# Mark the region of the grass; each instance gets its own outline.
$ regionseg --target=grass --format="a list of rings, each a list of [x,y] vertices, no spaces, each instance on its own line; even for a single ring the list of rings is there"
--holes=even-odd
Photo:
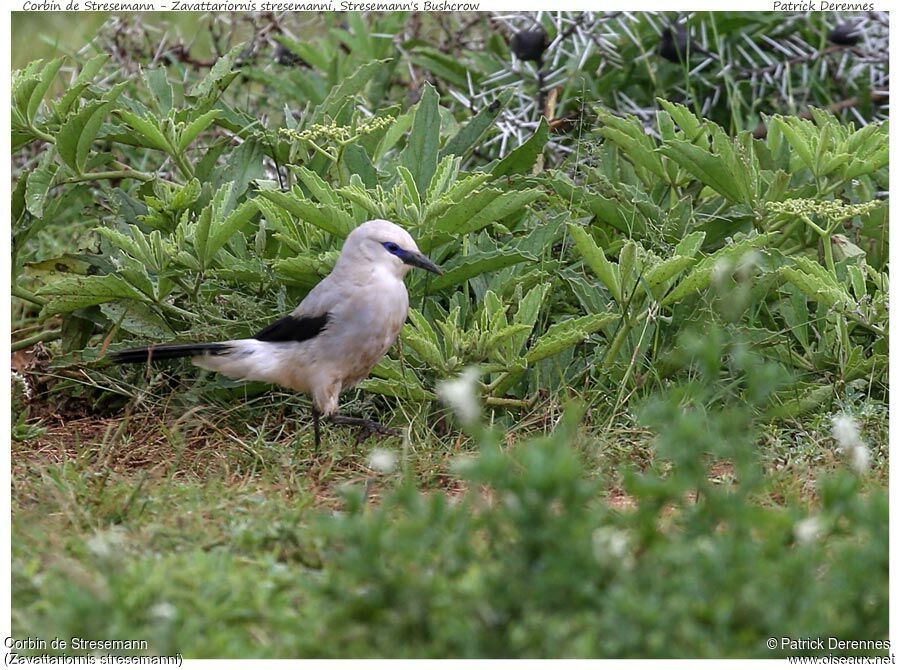
[[[745,360],[710,334],[698,367],[679,378],[662,370],[668,336],[662,326],[646,356],[653,366],[636,365],[653,318],[648,317],[633,355],[599,374],[588,358],[606,350],[596,337],[573,374],[528,386],[539,400],[520,414],[489,406],[484,419],[502,432],[497,453],[457,430],[448,410],[353,391],[343,398],[342,412],[409,429],[405,438],[362,439],[353,429],[325,426],[321,451],[313,446],[308,399],[263,385],[243,386],[178,363],[121,373],[70,354],[84,348],[77,329],[95,334],[98,316],[48,320],[26,297],[67,252],[100,248],[89,231],[110,215],[75,204],[77,224],[64,212],[17,250],[24,268],[18,297],[13,299],[15,394],[12,488],[14,636],[147,639],[151,653],[206,657],[389,655],[658,655],[765,655],[755,640],[776,633],[878,635],[886,631],[887,533],[887,407],[868,396],[879,391],[845,379],[843,353],[835,365],[823,311],[809,325],[823,329],[821,359],[808,365],[830,383],[827,404],[813,414],[757,426],[743,401],[762,409],[771,398],[767,364]],[[832,438],[832,391],[859,422],[873,462],[858,478]],[[214,310],[262,320],[261,294],[219,291]],[[789,335],[778,314],[754,309],[747,325],[768,330],[766,347]],[[202,300],[190,337],[216,339],[224,335]],[[657,391],[666,395],[655,414],[661,436],[643,427],[637,409]],[[704,334],[716,330],[717,319],[675,312],[676,328],[694,322]],[[572,435],[564,430],[568,400],[588,408]],[[801,522],[822,527],[822,542],[803,541],[796,529]],[[108,313],[103,348],[122,334]],[[386,473],[379,463],[383,449],[395,454],[399,465]],[[573,310],[571,300],[541,318],[550,321]],[[35,156],[24,156],[20,167],[29,170]],[[754,482],[757,460],[766,477]],[[557,252],[548,247],[539,269]]]
[[[410,438],[368,439],[359,443],[350,429],[326,427],[322,454],[315,455],[305,402],[276,390],[234,405],[186,405],[183,387],[168,395],[168,406],[126,407],[98,418],[53,395],[35,397],[29,410],[44,431],[13,446],[13,634],[22,637],[40,631],[116,639],[147,639],[153,653],[182,653],[188,657],[288,656],[304,654],[291,630],[316,618],[303,608],[307,590],[322,565],[314,518],[343,510],[346,486],[364,486],[370,505],[377,505],[384,492],[410,474],[418,489],[457,500],[469,487],[456,473],[458,460],[475,454],[473,442],[449,427],[447,421],[414,416]],[[760,503],[775,508],[790,502],[818,507],[816,481],[845,466],[830,435],[830,417],[823,415],[766,427],[757,445],[768,477]],[[589,476],[604,481],[607,505],[629,515],[635,504],[622,487],[623,468],[647,469],[654,463],[653,436],[627,415],[608,416],[598,406],[576,435],[575,446]],[[864,487],[873,491],[887,486],[886,407],[865,402],[854,409],[875,457]],[[554,425],[560,408],[550,404],[508,425],[506,449]],[[400,469],[386,474],[370,468],[369,461],[374,449],[391,449],[400,455]],[[727,488],[735,481],[732,465],[720,460],[709,465],[709,478]],[[378,409],[366,397],[349,395],[344,405],[347,412],[370,415]],[[400,406],[393,408],[393,425],[402,423]]]
[[[11,17],[12,51],[11,65],[13,69],[21,68],[36,59],[50,59],[65,55],[72,56],[96,37],[97,33],[111,17],[131,15],[119,13],[78,11],[80,12],[12,12]],[[145,25],[154,26],[153,33],[158,36],[167,32],[181,36],[188,43],[197,42],[199,56],[204,56],[211,51],[207,32],[201,28],[202,13],[178,12],[149,12],[141,14]]]

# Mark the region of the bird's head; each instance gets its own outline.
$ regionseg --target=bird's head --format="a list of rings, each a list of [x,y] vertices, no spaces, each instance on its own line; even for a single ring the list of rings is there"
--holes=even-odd
[[[401,278],[414,266],[438,274],[443,274],[441,268],[419,251],[416,243],[408,232],[399,226],[387,220],[378,219],[363,223],[352,231],[345,241],[340,259],[358,266],[368,265],[384,269]]]

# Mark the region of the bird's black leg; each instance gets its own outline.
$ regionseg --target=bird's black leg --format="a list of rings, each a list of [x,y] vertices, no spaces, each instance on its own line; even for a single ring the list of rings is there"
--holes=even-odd
[[[372,420],[356,417],[352,417],[340,415],[332,415],[330,418],[331,422],[337,425],[354,426],[362,429],[361,438],[369,434],[376,434],[392,436],[400,436],[403,434],[400,430],[388,427]]]
[[[314,404],[312,410],[313,426],[314,430],[315,450],[316,457],[318,457],[321,442],[320,425],[320,413]]]

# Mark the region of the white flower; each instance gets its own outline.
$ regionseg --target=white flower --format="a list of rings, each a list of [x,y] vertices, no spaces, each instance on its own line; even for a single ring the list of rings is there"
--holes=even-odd
[[[453,458],[450,463],[449,470],[456,475],[465,475],[474,466],[476,461],[475,457],[469,454],[463,454]]]
[[[762,257],[760,253],[755,250],[751,250],[742,255],[737,264],[736,271],[739,276],[742,280],[746,280],[750,278],[755,267],[761,265]]]
[[[848,450],[861,443],[861,439],[857,422],[853,417],[845,413],[841,413],[832,416],[832,433],[841,450]]]
[[[398,461],[398,456],[395,451],[381,448],[374,448],[370,455],[369,462],[369,468],[376,471],[386,474],[393,472],[396,468]]]
[[[820,517],[814,516],[802,520],[796,523],[794,529],[794,534],[798,543],[803,544],[808,544],[816,540],[822,535],[824,528],[824,524]]]
[[[730,260],[726,258],[721,258],[716,261],[711,274],[712,282],[717,285],[722,285],[730,275],[732,271],[732,264]]]
[[[848,454],[850,465],[858,474],[863,474],[868,471],[871,459],[870,451],[861,437],[858,422],[851,416],[845,413],[841,413],[832,417],[832,433],[835,440],[838,444],[838,451]]]
[[[594,556],[599,561],[606,561],[610,559],[623,562],[627,567],[634,561],[629,552],[630,538],[626,531],[609,526],[604,526],[594,530],[592,534],[592,543]]]
[[[125,542],[125,531],[119,526],[113,526],[106,530],[98,530],[86,543],[89,550],[98,558],[105,559],[111,558],[119,554],[124,546]]]
[[[171,603],[166,601],[155,603],[155,605],[150,609],[151,617],[158,620],[165,621],[173,620],[177,615],[177,608]]]
[[[868,471],[871,459],[871,455],[868,448],[863,443],[859,443],[854,446],[850,452],[850,463],[852,468],[859,474],[863,474]]]
[[[478,421],[481,409],[477,391],[477,382],[482,372],[475,366],[466,368],[456,379],[442,381],[437,386],[437,394],[443,403],[451,408],[455,413],[460,422],[464,425],[471,425]]]

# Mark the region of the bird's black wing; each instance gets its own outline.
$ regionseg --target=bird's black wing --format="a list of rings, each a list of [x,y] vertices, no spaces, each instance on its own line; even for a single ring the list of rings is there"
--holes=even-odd
[[[274,322],[254,335],[253,339],[270,342],[286,342],[291,341],[300,342],[314,338],[324,330],[331,315],[326,313],[319,316],[298,316],[288,315]]]

